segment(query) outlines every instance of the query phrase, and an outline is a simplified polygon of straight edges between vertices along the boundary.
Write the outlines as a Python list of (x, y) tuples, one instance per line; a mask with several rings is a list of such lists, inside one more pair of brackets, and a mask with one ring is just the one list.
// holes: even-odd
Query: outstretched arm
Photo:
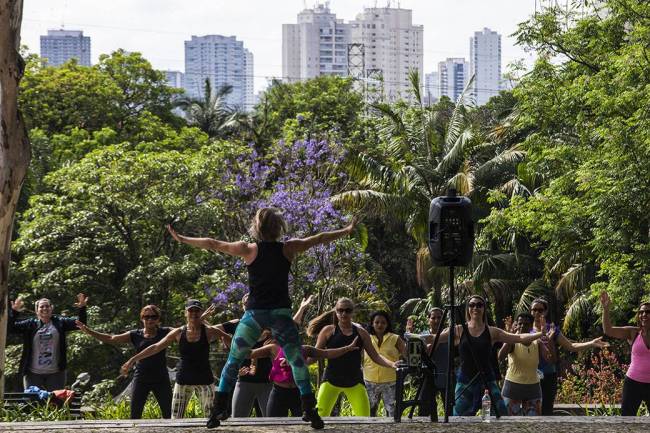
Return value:
[(620, 327), (612, 326), (610, 318), (610, 299), (607, 292), (603, 291), (600, 295), (600, 300), (602, 308), (602, 319), (603, 331), (605, 335), (614, 338), (632, 340), (638, 328), (633, 327)]
[(602, 336), (589, 341), (583, 342), (575, 342), (567, 338), (562, 334), (560, 334), (557, 340), (560, 346), (566, 350), (572, 352), (580, 352), (588, 349), (597, 348), (602, 348), (609, 347), (609, 343), (602, 341)]
[(344, 355), (349, 352), (354, 351), (360, 350), (358, 343), (358, 337), (356, 337), (351, 344), (339, 348), (325, 349), (320, 349), (312, 346), (304, 345), (303, 348), (305, 349), (308, 359), (334, 359)]
[(127, 376), (130, 369), (136, 362), (140, 360), (151, 356), (156, 354), (165, 349), (175, 341), (178, 337), (181, 331), (181, 328), (176, 328), (167, 334), (162, 340), (157, 343), (150, 346), (133, 356), (128, 361), (123, 364), (120, 370), (122, 376)]
[(189, 237), (178, 234), (172, 227), (171, 225), (167, 225), (167, 228), (173, 239), (179, 242), (184, 243), (199, 248), (219, 252), (246, 259), (251, 257), (254, 252), (247, 242), (242, 241), (232, 242), (227, 242), (211, 238), (201, 238)]
[(358, 327), (357, 329), (363, 343), (363, 347), (366, 352), (371, 359), (376, 363), (382, 366), (389, 368), (395, 368), (396, 363), (387, 359), (377, 352), (373, 345), (369, 335), (365, 329)]
[(130, 342), (130, 332), (126, 332), (121, 334), (114, 335), (106, 334), (93, 330), (88, 327), (83, 323), (79, 321), (76, 321), (76, 325), (79, 329), (82, 332), (104, 343), (116, 345), (119, 344), (125, 344)]
[(499, 328), (490, 326), (489, 328), (492, 340), (492, 342), (500, 342), (513, 344), (518, 343), (523, 343), (525, 344), (530, 343), (542, 337), (543, 333), (541, 332), (526, 334), (515, 334), (509, 333)]
[(352, 221), (345, 227), (337, 230), (326, 232), (322, 232), (306, 238), (300, 239), (292, 239), (286, 242), (284, 248), (284, 254), (289, 260), (293, 260), (297, 254), (305, 251), (314, 246), (321, 244), (326, 244), (334, 241), (342, 237), (351, 233), (354, 229), (358, 220), (358, 217), (353, 217)]

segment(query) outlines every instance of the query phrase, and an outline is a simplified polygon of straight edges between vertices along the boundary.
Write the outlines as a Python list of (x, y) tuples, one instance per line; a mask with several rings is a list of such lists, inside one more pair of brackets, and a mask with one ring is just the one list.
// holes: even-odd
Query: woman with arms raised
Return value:
[(279, 210), (275, 208), (260, 208), (251, 222), (250, 233), (256, 242), (229, 242), (208, 238), (196, 238), (179, 235), (171, 226), (167, 227), (173, 238), (180, 242), (196, 247), (224, 253), (242, 258), (247, 266), (249, 278), (249, 296), (246, 310), (236, 329), (227, 361), (222, 371), (213, 409), (207, 424), (208, 429), (219, 426), (220, 421), (229, 418), (228, 398), (237, 380), (240, 365), (249, 354), (264, 327), (271, 328), (274, 338), (282, 348), (291, 367), (294, 379), (300, 391), (303, 409), (303, 420), (311, 422), (312, 428), (321, 429), (324, 425), (316, 410), (316, 404), (305, 362), (300, 352), (300, 336), (292, 318), (291, 301), (289, 296), (288, 283), (291, 264), (298, 254), (320, 244), (326, 244), (351, 233), (355, 226), (356, 218), (345, 228), (319, 234), (302, 239), (291, 239), (285, 242), (280, 241), (288, 230), (287, 224)]
[(619, 327), (611, 325), (610, 314), (610, 300), (607, 292), (602, 292), (600, 298), (602, 309), (602, 320), (604, 334), (610, 337), (627, 340), (631, 345), (631, 361), (624, 379), (622, 401), (622, 416), (636, 416), (642, 400), (650, 409), (650, 302), (643, 302), (639, 307), (636, 318), (638, 326)]
[(121, 372), (125, 377), (133, 365), (146, 358), (154, 356), (168, 347), (174, 342), (178, 342), (179, 346), (180, 361), (177, 366), (176, 381), (173, 391), (172, 402), (172, 418), (183, 418), (187, 404), (195, 392), (206, 415), (208, 415), (212, 406), (214, 393), (214, 379), (209, 361), (209, 349), (210, 343), (220, 337), (229, 341), (230, 336), (216, 326), (208, 326), (203, 323), (202, 318), (203, 308), (201, 302), (195, 299), (188, 299), (185, 308), (186, 324), (169, 332), (162, 340), (145, 348), (127, 361), (121, 368)]
[[(165, 349), (155, 355), (137, 362), (132, 383), (130, 419), (140, 419), (149, 393), (152, 392), (158, 403), (163, 418), (171, 418), (172, 390), (167, 369)], [(80, 322), (76, 323), (81, 331), (104, 343), (116, 345), (127, 344), (132, 344), (138, 353), (150, 346), (159, 342), (172, 331), (172, 328), (160, 326), (161, 318), (161, 309), (155, 305), (147, 305), (140, 310), (140, 319), (143, 325), (143, 329), (137, 329), (115, 335), (105, 334), (91, 329)]]

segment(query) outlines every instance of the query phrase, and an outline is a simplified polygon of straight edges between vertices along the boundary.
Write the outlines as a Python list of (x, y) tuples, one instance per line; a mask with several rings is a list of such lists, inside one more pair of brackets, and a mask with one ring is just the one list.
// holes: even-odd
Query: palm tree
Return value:
[(380, 160), (365, 154), (352, 155), (347, 164), (351, 176), (357, 183), (357, 187), (334, 196), (333, 200), (346, 207), (359, 209), (400, 222), (418, 244), (417, 263), (418, 281), (423, 288), (433, 287), (433, 302), (439, 306), (444, 285), (446, 270), (431, 267), (427, 246), (429, 205), (432, 198), (443, 195), (451, 188), (468, 197), (477, 205), (479, 214), (487, 214), (487, 210), (479, 208), (487, 204), (487, 193), (492, 189), (501, 187), (515, 176), (517, 164), (523, 159), (524, 153), (517, 147), (493, 138), (482, 132), (481, 126), (473, 123), (471, 108), (466, 105), (467, 93), (473, 82), (472, 78), (455, 104), (441, 104), (431, 107), (424, 106), (419, 89), (419, 75), (415, 71), (410, 74), (414, 104), (390, 104), (380, 103), (372, 106), (378, 117), (378, 134), (385, 148), (385, 156)]
[(185, 112), (188, 122), (191, 126), (195, 126), (202, 130), (211, 138), (223, 138), (229, 134), (235, 128), (237, 124), (236, 120), (239, 112), (227, 104), (227, 97), (233, 90), (233, 86), (227, 84), (222, 86), (214, 93), (209, 78), (205, 78), (204, 92), (202, 98), (197, 98), (186, 96), (180, 98), (175, 102), (175, 106), (181, 109)]

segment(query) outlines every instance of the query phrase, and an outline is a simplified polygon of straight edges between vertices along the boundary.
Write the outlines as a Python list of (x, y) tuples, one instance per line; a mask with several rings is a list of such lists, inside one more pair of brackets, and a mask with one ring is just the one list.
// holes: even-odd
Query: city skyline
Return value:
[[(157, 69), (184, 71), (184, 41), (195, 35), (199, 36), (213, 34), (236, 37), (244, 42), (255, 57), (255, 92), (265, 87), (269, 78), (282, 76), (282, 24), (293, 23), (304, 7), (313, 7), (317, 2), (300, 0), (275, 1), (243, 0), (237, 3), (224, 1), (193, 1), (186, 8), (178, 9), (177, 4), (166, 0), (129, 2), (116, 0), (108, 4), (93, 2), (93, 6), (78, 0), (34, 0), (25, 3), (22, 43), (28, 45), (30, 52), (38, 52), (38, 38), (49, 29), (64, 28), (81, 30), (93, 40), (93, 64), (99, 55), (120, 48), (130, 51), (140, 51)], [(469, 40), (475, 31), (487, 27), (503, 35), (502, 69), (507, 72), (507, 64), (521, 58), (529, 65), (533, 60), (519, 47), (515, 47), (511, 35), (516, 29), (516, 25), (534, 12), (535, 1), (531, 0), (461, 0), (445, 5), (419, 0), (401, 0), (399, 7), (413, 10), (413, 25), (424, 25), (424, 74), (436, 71), (438, 62), (450, 57), (469, 57)], [(336, 0), (328, 2), (330, 8), (341, 20), (352, 21), (367, 7), (386, 7), (387, 1), (349, 1)], [(393, 0), (391, 7), (398, 7), (398, 2)], [(256, 10), (253, 16), (245, 10)], [(171, 21), (185, 23), (171, 25)]]

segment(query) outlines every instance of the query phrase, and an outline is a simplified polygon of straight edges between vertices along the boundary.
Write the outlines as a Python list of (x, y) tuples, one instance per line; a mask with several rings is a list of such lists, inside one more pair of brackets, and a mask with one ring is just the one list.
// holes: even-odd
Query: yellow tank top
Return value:
[[(366, 353), (364, 357), (363, 370), (365, 380), (374, 383), (387, 383), (396, 381), (396, 373), (394, 369), (381, 366), (375, 363)], [(371, 341), (376, 351), (387, 359), (392, 361), (396, 361), (400, 358), (400, 353), (396, 346), (399, 336), (393, 333), (386, 333), (383, 338), (381, 347), (378, 346), (378, 339), (376, 335), (370, 335)]]
[(538, 341), (535, 341), (528, 346), (520, 343), (515, 344), (512, 352), (508, 356), (508, 367), (505, 379), (511, 382), (519, 384), (534, 384), (539, 382), (539, 378), (537, 374), (537, 369), (539, 362), (539, 352)]

